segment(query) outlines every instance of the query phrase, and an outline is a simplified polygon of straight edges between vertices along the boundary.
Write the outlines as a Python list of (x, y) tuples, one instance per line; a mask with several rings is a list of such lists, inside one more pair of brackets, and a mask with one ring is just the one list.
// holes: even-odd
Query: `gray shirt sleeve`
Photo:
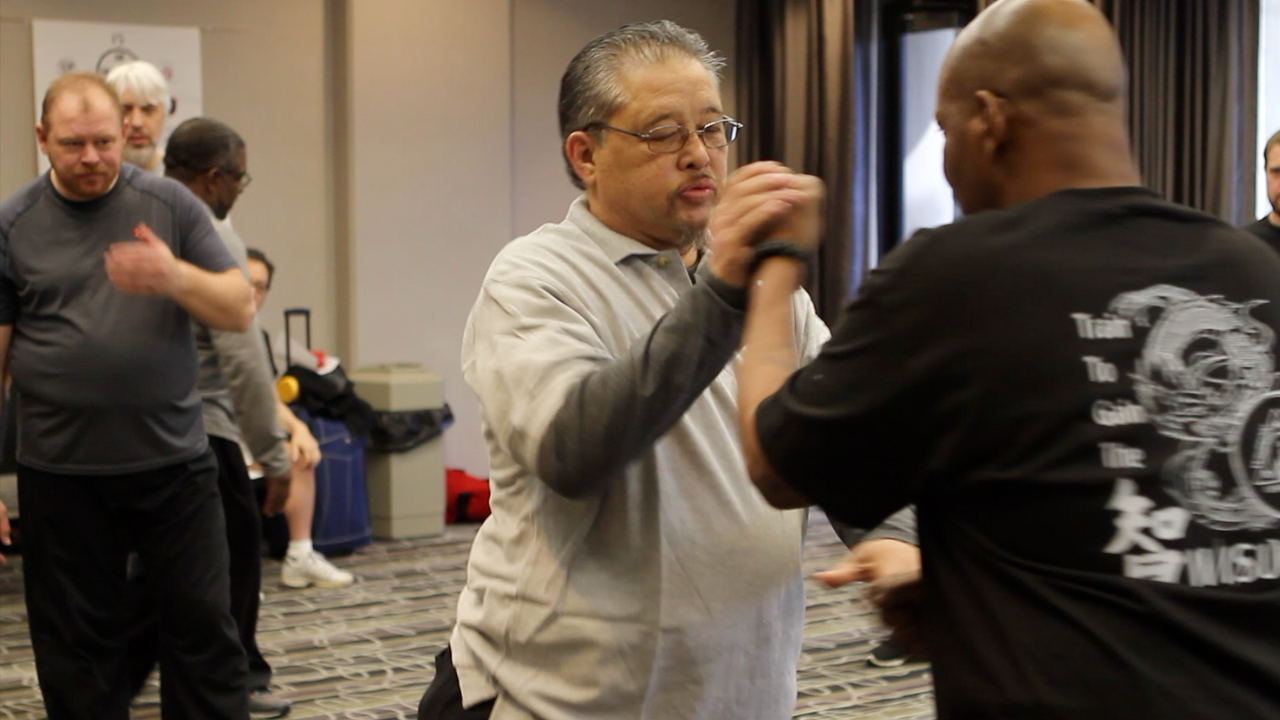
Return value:
[(210, 329), (210, 335), (218, 362), (219, 370), (227, 385), (243, 440), (254, 458), (263, 466), (264, 474), (269, 477), (286, 476), (290, 470), (290, 463), (284, 442), (286, 435), (278, 420), (276, 409), (276, 396), (261, 331), (255, 318), (250, 330), (244, 333)]
[(672, 427), (736, 353), (743, 325), (746, 293), (715, 278), (707, 269), (701, 268), (697, 282), (647, 334), (633, 342), (625, 355), (603, 363), (581, 377), (571, 388), (540, 440), (537, 456), (537, 475), (557, 492), (572, 499), (599, 493), (604, 484)]
[(887, 518), (878, 526), (863, 537), (862, 541), (877, 539), (890, 539), (899, 540), (914, 545), (919, 545), (919, 540), (917, 532), (917, 519), (914, 505), (908, 505)]
[(175, 193), (175, 211), (182, 234), (181, 241), (171, 245), (179, 258), (209, 272), (219, 273), (237, 267), (237, 263), (215, 229), (203, 202), (185, 187), (179, 186)]

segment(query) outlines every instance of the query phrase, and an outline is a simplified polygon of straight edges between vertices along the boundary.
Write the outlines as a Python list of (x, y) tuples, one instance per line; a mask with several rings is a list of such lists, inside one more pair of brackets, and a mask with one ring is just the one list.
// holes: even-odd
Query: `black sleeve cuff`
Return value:
[(748, 293), (747, 289), (734, 286), (717, 277), (703, 264), (697, 271), (699, 282), (704, 283), (727, 305), (734, 310), (745, 312), (747, 307)]
[(919, 539), (917, 528), (917, 520), (914, 505), (904, 508), (891, 516), (863, 537), (863, 541), (877, 539), (892, 539), (919, 546)]

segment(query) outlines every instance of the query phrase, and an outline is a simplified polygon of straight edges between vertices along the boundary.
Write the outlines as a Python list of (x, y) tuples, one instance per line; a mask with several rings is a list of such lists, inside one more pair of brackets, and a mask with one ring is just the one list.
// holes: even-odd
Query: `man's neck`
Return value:
[(699, 258), (698, 245), (695, 241), (681, 250), (681, 256), (686, 268), (691, 268), (695, 266)]
[(1019, 155), (1019, 161), (1009, 174), (1018, 180), (1008, 184), (1003, 202), (1004, 206), (1031, 201), (1063, 190), (1142, 186), (1142, 177), (1132, 159), (1126, 131), (1112, 119), (1103, 117), (1079, 122), (1080, 127), (1057, 128), (1057, 132), (1037, 137), (1038, 142), (1027, 142), (1028, 151)]
[(1272, 226), (1280, 228), (1280, 212), (1274, 210), (1266, 216)]
[[(678, 249), (683, 258), (687, 249), (679, 247), (673, 243), (638, 232), (627, 226), (613, 213), (607, 212), (602, 203), (589, 191), (586, 193), (587, 203), (587, 210), (597, 219), (612, 231), (629, 238), (660, 252), (672, 249)], [(689, 248), (694, 248), (696, 260), (696, 243), (691, 243)]]

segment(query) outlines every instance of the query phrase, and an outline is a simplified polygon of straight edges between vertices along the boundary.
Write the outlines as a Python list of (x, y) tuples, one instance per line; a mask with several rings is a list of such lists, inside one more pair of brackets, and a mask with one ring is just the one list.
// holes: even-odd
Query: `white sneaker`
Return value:
[(349, 572), (337, 568), (320, 553), (314, 550), (300, 559), (286, 554), (281, 571), (281, 582), (286, 586), (293, 588), (303, 588), (313, 585), (323, 588), (335, 588), (347, 586), (353, 582), (354, 576)]

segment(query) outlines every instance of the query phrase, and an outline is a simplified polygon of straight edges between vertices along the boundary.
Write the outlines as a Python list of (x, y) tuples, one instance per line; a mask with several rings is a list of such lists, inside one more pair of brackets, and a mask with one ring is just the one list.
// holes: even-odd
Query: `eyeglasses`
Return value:
[(246, 171), (238, 174), (233, 171), (229, 171), (222, 168), (215, 168), (216, 171), (224, 175), (234, 182), (238, 184), (238, 191), (242, 192), (248, 187), (252, 180), (252, 176)]
[(692, 134), (698, 134), (707, 149), (722, 148), (735, 141), (743, 124), (731, 118), (726, 118), (712, 122), (692, 131), (680, 125), (668, 125), (653, 128), (646, 133), (637, 132), (599, 122), (590, 123), (585, 129), (596, 127), (617, 131), (644, 140), (651, 151), (662, 154), (678, 152), (684, 147)]
[(253, 176), (246, 170), (242, 173), (237, 173), (236, 170), (229, 170), (226, 168), (211, 168), (203, 171), (211, 178), (213, 173), (218, 173), (225, 177), (236, 184), (236, 192), (244, 192), (244, 188), (248, 187), (248, 183), (253, 182)]

